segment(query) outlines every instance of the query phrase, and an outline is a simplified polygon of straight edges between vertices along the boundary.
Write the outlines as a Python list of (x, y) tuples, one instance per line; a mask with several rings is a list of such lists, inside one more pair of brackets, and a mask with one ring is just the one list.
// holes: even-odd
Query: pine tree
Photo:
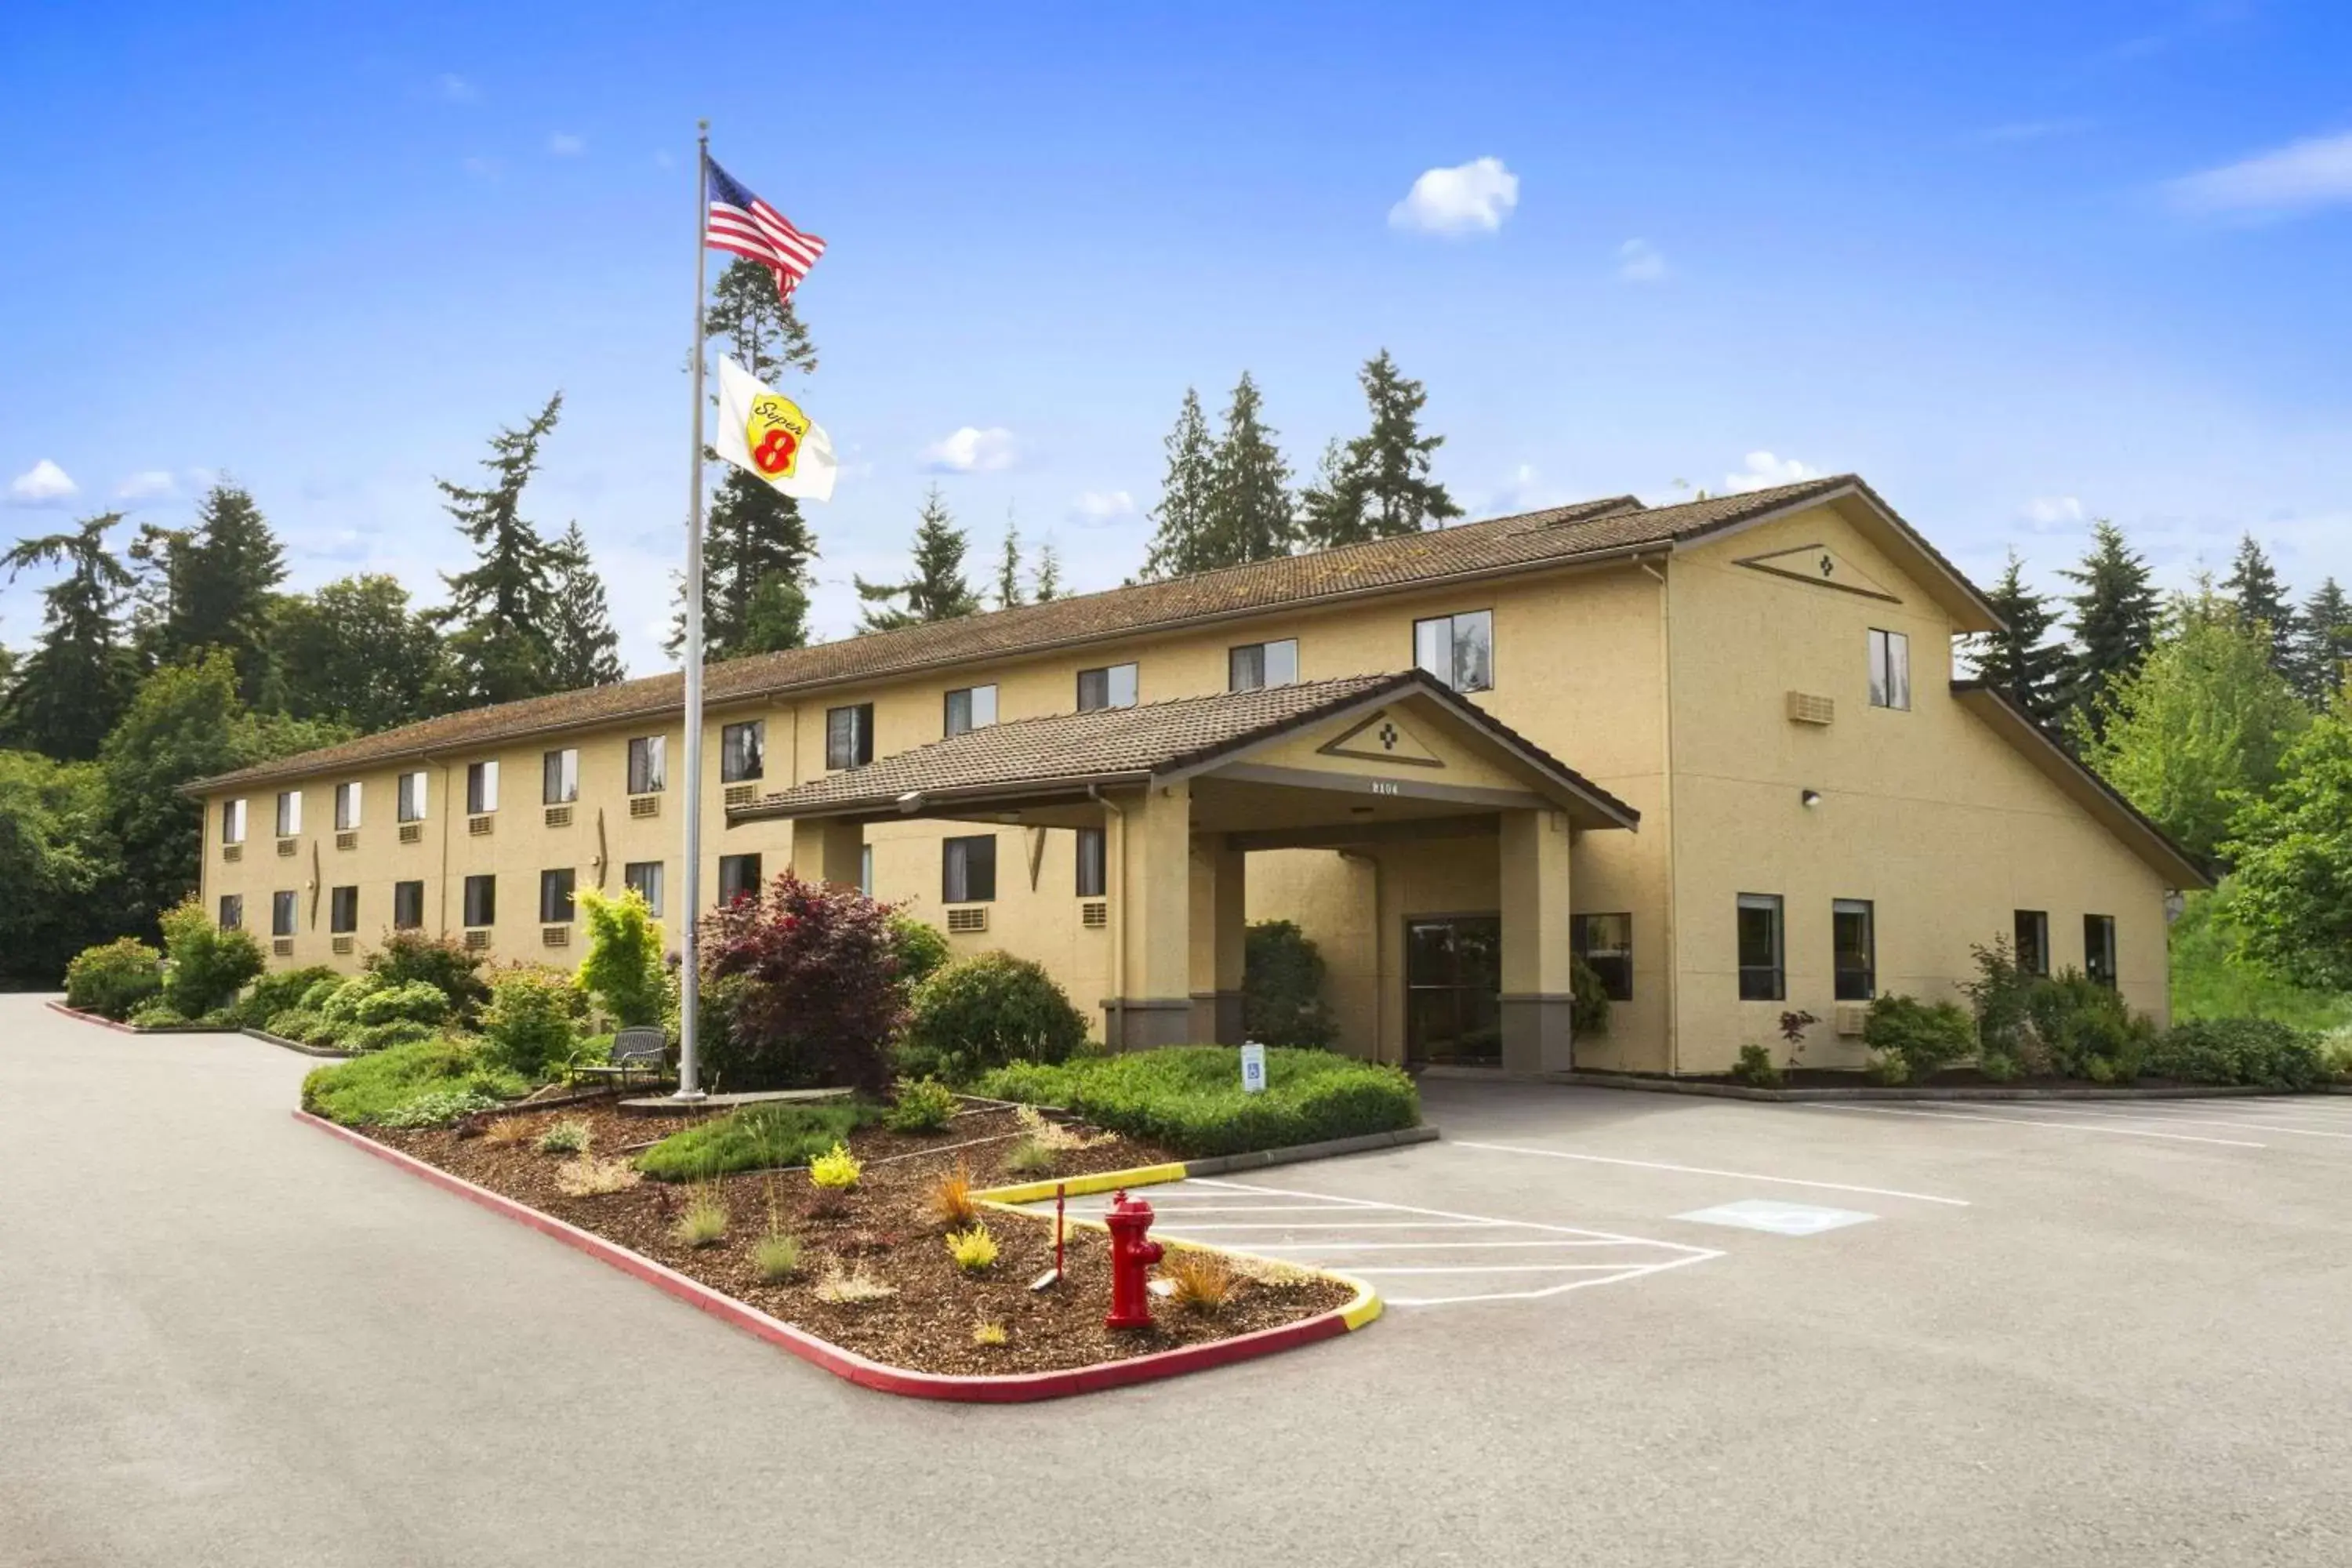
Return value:
[(796, 583), (783, 576), (772, 576), (761, 584), (747, 609), (733, 650), (738, 655), (773, 652), (807, 647), (812, 639), (808, 620), (810, 603), (806, 591)]
[(1970, 637), (1968, 650), (1979, 680), (2011, 698), (2040, 724), (2053, 725), (2060, 718), (2069, 653), (2064, 645), (2048, 640), (2057, 617), (2045, 596), (2034, 591), (2022, 581), (2021, 561), (2012, 550), (2003, 574), (1987, 597), (2008, 628), (2004, 631)]
[(860, 578), (853, 578), (857, 594), (869, 606), (862, 616), (860, 631), (885, 631), (913, 625), (950, 619), (977, 613), (982, 605), (963, 574), (963, 561), (969, 547), (968, 536), (955, 525), (936, 485), (928, 493), (917, 527), (911, 556), (914, 574), (906, 581), (895, 584), (870, 584)]
[(790, 303), (780, 298), (772, 274), (762, 265), (740, 257), (732, 258), (714, 284), (705, 313), (706, 339), (721, 345), (757, 379), (772, 386), (787, 368), (812, 374), (819, 361), (814, 342)]
[(2301, 697), (2316, 710), (2338, 711), (2347, 660), (2352, 662), (2352, 602), (2331, 576), (2315, 592), (2297, 617), (2295, 648), (2291, 678)]
[(1176, 424), (1165, 442), (1169, 463), (1160, 500), (1151, 512), (1158, 525), (1141, 575), (1147, 578), (1171, 577), (1204, 570), (1218, 563), (1211, 536), (1214, 511), (1215, 453), (1197, 391), (1188, 386)]
[(2103, 733), (2105, 719), (2101, 706), (2112, 685), (2135, 670), (2155, 643), (2158, 599), (2145, 560), (2129, 547), (2121, 531), (2107, 519), (2095, 521), (2093, 544), (2077, 567), (2059, 574), (2084, 590), (2068, 600), (2074, 612), (2071, 626), (2074, 641), (2064, 696), (2068, 722), (2094, 740)]
[(200, 648), (219, 647), (228, 650), (236, 668), (240, 698), (250, 705), (274, 698), (276, 671), (268, 640), (275, 595), (286, 574), (283, 549), (250, 494), (242, 488), (225, 481), (212, 488), (199, 502), (196, 525), (173, 554), (172, 574), (174, 579), (158, 658), (173, 662)]
[(998, 608), (1003, 609), (1018, 606), (1025, 601), (1022, 583), (1022, 562), (1017, 525), (1008, 517), (1007, 528), (1000, 554), (993, 592)]
[(440, 677), (442, 641), (428, 621), (411, 611), (409, 593), (394, 576), (368, 574), (332, 581), (312, 593), (280, 599), (271, 641), (281, 660), (286, 710), (296, 718), (340, 723), (362, 733), (373, 733), (428, 717)]
[(558, 689), (573, 689), (614, 683), (627, 679), (604, 582), (596, 573), (582, 531), (575, 520), (554, 548), (553, 580), (558, 612), (550, 628), (551, 676)]
[(1246, 371), (1235, 387), (1213, 461), (1209, 531), (1211, 566), (1227, 566), (1288, 554), (1297, 532), (1288, 469), (1274, 442), (1275, 432), (1262, 423), (1260, 394)]
[(2231, 575), (2223, 580), (2221, 589), (2248, 625), (2265, 627), (2273, 669), (2283, 675), (2292, 675), (2298, 637), (2297, 614), (2263, 549), (2250, 532), (2242, 535)]
[(134, 580), (131, 573), (107, 547), (104, 535), (122, 521), (121, 513), (105, 513), (86, 520), (71, 531), (21, 540), (0, 561), (11, 583), (26, 568), (63, 564), (67, 575), (43, 591), (44, 629), (37, 648), (20, 663), (0, 719), (0, 744), (31, 750), (67, 762), (96, 758), (101, 742), (128, 703), (136, 675), (135, 663), (122, 638), (120, 613)]
[(1421, 435), (1417, 418), (1427, 399), (1422, 384), (1402, 376), (1384, 348), (1359, 374), (1372, 416), (1370, 431), (1340, 447), (1336, 442), (1325, 451), (1322, 479), (1302, 495), (1303, 528), (1307, 542), (1318, 549), (1417, 531), (1463, 514), (1444, 486), (1428, 479), (1432, 455), (1444, 437)]
[(503, 429), (491, 440), (490, 485), (478, 490), (436, 479), (459, 530), (476, 548), (478, 563), (467, 573), (444, 575), (451, 603), (431, 615), (436, 627), (449, 628), (446, 706), (463, 708), (513, 700), (563, 689), (553, 674), (551, 633), (558, 613), (553, 579), (561, 565), (556, 547), (545, 542), (520, 511), (522, 493), (537, 468), (540, 446), (559, 418), (562, 395), (559, 393), (523, 427)]
[(1035, 603), (1045, 603), (1065, 596), (1058, 552), (1050, 537), (1040, 545), (1033, 575), (1032, 595)]

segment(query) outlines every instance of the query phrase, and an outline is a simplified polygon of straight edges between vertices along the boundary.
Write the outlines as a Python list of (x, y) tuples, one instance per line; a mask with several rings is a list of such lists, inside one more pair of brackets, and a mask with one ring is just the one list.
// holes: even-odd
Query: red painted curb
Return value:
[(121, 1033), (138, 1035), (140, 1031), (126, 1024), (72, 1008), (60, 1001), (49, 1000), (45, 1005), (52, 1010), (70, 1018)]
[(1021, 1403), (1089, 1393), (1218, 1367), (1348, 1333), (1342, 1308), (1293, 1323), (1219, 1341), (1065, 1371), (1003, 1375), (951, 1375), (913, 1371), (872, 1361), (788, 1324), (635, 1252), (334, 1123), (299, 1110), (291, 1114), (426, 1181), (559, 1240), (719, 1319), (864, 1387), (906, 1396), (971, 1403)]

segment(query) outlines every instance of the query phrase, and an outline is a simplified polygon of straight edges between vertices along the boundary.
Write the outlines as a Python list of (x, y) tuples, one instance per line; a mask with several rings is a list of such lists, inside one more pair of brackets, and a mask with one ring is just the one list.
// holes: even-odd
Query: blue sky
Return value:
[[(31, 4), (0, 29), (0, 531), (14, 538), (108, 505), (175, 523), (210, 473), (245, 482), (289, 542), (296, 586), (379, 568), (429, 597), (461, 555), (431, 479), (472, 477), (486, 437), (561, 387), (568, 401), (530, 510), (551, 533), (577, 517), (606, 571), (633, 668), (656, 669), (684, 506), (695, 118), (731, 172), (833, 247), (801, 292), (823, 364), (797, 389), (849, 464), (820, 531), (820, 629), (843, 636), (856, 618), (847, 578), (896, 574), (925, 487), (937, 481), (985, 557), (1007, 520), (1059, 545), (1076, 586), (1112, 586), (1141, 562), (1167, 429), (1188, 384), (1216, 411), (1247, 367), (1296, 470), (1363, 420), (1355, 368), (1382, 345), (1428, 387), (1441, 477), (1475, 516), (1579, 497), (1853, 468), (1980, 578), (2015, 544), (2043, 583), (2111, 515), (2177, 584), (2255, 531), (2300, 592), (2352, 563), (2352, 6), (2320, 4), (1398, 5), (550, 7)], [(0, 595), (0, 639), (21, 646), (38, 629), (34, 577)]]

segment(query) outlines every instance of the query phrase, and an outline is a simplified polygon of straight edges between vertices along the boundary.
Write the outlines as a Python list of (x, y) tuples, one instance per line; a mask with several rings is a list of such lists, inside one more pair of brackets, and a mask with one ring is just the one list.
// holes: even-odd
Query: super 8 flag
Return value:
[(729, 356), (719, 356), (719, 420), (713, 445), (719, 457), (742, 468), (785, 496), (820, 500), (830, 500), (837, 468), (829, 437), (793, 401), (771, 390)]
[(823, 238), (799, 231), (778, 212), (733, 179), (714, 160), (704, 160), (709, 200), (706, 242), (709, 247), (732, 252), (765, 266), (775, 279), (781, 298), (789, 302), (795, 287), (826, 248)]

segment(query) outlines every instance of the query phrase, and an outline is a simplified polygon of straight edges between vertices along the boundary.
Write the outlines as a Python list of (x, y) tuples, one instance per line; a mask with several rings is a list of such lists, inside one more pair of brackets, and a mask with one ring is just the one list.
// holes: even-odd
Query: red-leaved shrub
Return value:
[(887, 907), (849, 888), (805, 882), (787, 868), (758, 897), (743, 896), (703, 921), (704, 977), (729, 996), (727, 1026), (711, 1032), (712, 1067), (726, 1089), (764, 1089), (813, 1080), (882, 1097), (891, 1081), (888, 1045), (903, 1022), (905, 1002), (896, 980), (898, 961)]

